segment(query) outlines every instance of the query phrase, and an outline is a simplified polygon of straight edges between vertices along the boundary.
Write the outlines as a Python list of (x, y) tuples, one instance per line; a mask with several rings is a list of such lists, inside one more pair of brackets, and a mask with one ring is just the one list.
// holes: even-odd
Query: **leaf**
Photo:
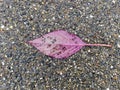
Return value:
[(101, 44), (87, 44), (84, 42), (77, 36), (73, 34), (67, 32), (63, 30), (56, 30), (58, 31), (54, 31), (44, 35), (42, 37), (35, 39), (31, 41), (28, 41), (28, 43), (32, 45), (38, 49), (38, 50), (46, 55), (56, 58), (66, 58), (72, 55), (78, 51), (84, 46), (104, 46), (111, 47), (111, 45)]

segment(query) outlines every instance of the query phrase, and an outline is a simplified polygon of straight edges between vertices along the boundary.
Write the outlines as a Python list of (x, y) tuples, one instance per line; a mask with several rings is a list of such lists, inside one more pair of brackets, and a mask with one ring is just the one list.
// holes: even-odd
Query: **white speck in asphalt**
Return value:
[(2, 65), (5, 65), (4, 61), (3, 63), (2, 61)]
[(113, 66), (110, 66), (111, 69), (113, 69)]
[(3, 25), (1, 25), (1, 29), (4, 29), (6, 27)]
[(120, 35), (118, 35), (117, 47), (120, 48)]
[(106, 88), (106, 90), (111, 90), (108, 88)]
[(112, 0), (112, 3), (116, 3), (116, 0)]
[(93, 18), (95, 16), (91, 15), (90, 14), (90, 18)]

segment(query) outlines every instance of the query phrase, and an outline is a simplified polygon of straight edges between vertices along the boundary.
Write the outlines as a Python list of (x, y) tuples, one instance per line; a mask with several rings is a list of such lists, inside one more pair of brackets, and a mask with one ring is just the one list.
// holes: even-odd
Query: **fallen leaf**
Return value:
[(72, 55), (78, 51), (84, 46), (104, 46), (111, 47), (111, 45), (101, 44), (87, 44), (80, 39), (79, 37), (74, 34), (68, 33), (67, 31), (61, 30), (56, 30), (58, 31), (54, 31), (44, 35), (42, 37), (35, 39), (31, 41), (28, 41), (28, 43), (32, 45), (38, 49), (38, 50), (46, 55), (56, 58), (66, 58)]

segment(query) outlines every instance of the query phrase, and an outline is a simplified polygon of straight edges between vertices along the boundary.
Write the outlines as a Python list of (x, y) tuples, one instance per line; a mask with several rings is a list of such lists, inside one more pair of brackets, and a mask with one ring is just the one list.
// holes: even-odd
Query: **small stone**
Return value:
[(13, 26), (8, 27), (11, 29), (13, 29)]
[(55, 17), (51, 18), (54, 20), (55, 20)]
[(118, 37), (117, 47), (120, 48), (120, 34)]
[(7, 30), (9, 30), (8, 26), (6, 29)]
[(111, 90), (108, 88), (106, 88), (106, 90)]
[(7, 58), (7, 55), (3, 56), (6, 58)]
[(2, 45), (6, 45), (6, 43), (5, 42), (1, 42), (0, 44)]
[(113, 66), (110, 66), (111, 69), (113, 69)]
[(1, 25), (1, 29), (4, 29), (6, 27), (3, 25)]
[(48, 20), (46, 19), (44, 19), (44, 22)]
[(70, 7), (71, 11), (73, 8), (74, 7)]
[(45, 4), (45, 2), (42, 2), (42, 4)]
[(60, 76), (61, 75), (64, 73), (60, 72)]
[(88, 52), (91, 52), (89, 48)]
[(116, 3), (116, 0), (112, 0), (112, 3)]
[(12, 44), (16, 43), (14, 42), (13, 40)]
[(120, 48), (120, 42), (117, 43), (118, 48)]
[(2, 65), (5, 65), (4, 61), (3, 63), (2, 61)]
[(6, 79), (4, 76), (3, 78), (4, 82)]
[(90, 14), (90, 18), (93, 18), (95, 16), (91, 15)]

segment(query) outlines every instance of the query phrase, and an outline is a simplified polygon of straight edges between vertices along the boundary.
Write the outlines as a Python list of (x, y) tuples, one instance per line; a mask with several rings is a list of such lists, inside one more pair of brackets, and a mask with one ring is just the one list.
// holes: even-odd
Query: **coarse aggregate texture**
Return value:
[[(0, 0), (0, 90), (120, 90), (120, 0)], [(51, 58), (41, 53), (36, 49), (25, 42), (31, 40), (32, 40), (41, 36), (47, 33), (59, 29), (63, 29), (67, 31), (78, 35), (84, 41), (88, 43), (100, 43), (111, 44), (112, 46), (111, 48), (103, 47), (86, 47), (82, 49), (78, 52), (70, 57), (62, 60)]]

